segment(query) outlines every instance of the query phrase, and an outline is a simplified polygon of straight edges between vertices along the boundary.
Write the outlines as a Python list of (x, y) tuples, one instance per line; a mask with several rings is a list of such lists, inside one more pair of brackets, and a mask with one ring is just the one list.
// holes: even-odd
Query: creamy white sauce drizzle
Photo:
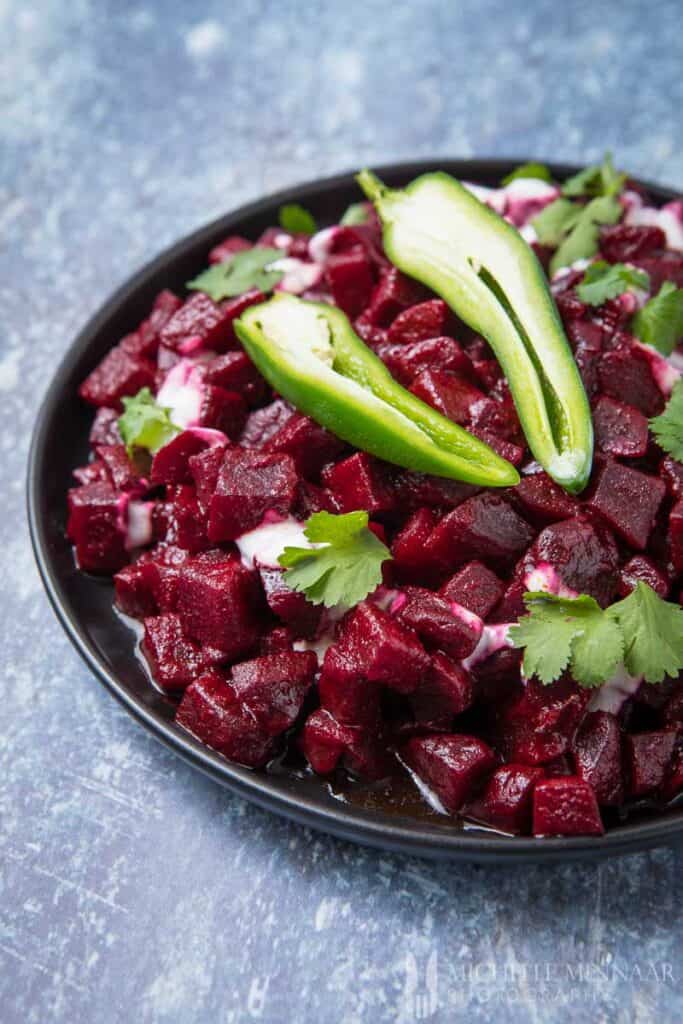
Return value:
[(169, 409), (172, 422), (182, 429), (199, 425), (204, 389), (197, 363), (190, 359), (184, 357), (168, 372), (156, 397), (158, 404)]

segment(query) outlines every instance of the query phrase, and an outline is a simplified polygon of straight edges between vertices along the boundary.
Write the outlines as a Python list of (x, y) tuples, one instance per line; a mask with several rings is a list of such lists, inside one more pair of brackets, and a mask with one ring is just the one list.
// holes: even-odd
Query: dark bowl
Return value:
[[(293, 201), (303, 203), (322, 224), (336, 222), (347, 205), (361, 198), (351, 172), (282, 191), (230, 213), (173, 245), (122, 286), (78, 335), (51, 382), (35, 426), (28, 466), (28, 510), (32, 540), (38, 566), (52, 606), (71, 640), (93, 672), (145, 727), (190, 763), (244, 798), (296, 821), (340, 837), (396, 851), (437, 858), (454, 858), (502, 863), (596, 857), (637, 850), (674, 840), (683, 833), (683, 808), (619, 825), (600, 838), (519, 838), (460, 828), (444, 819), (416, 817), (400, 809), (394, 813), (339, 801), (320, 778), (258, 772), (231, 763), (173, 724), (174, 705), (151, 685), (135, 653), (132, 634), (112, 611), (112, 585), (77, 571), (65, 535), (66, 494), (74, 467), (86, 461), (92, 411), (78, 399), (77, 386), (105, 353), (146, 315), (157, 292), (166, 287), (179, 291), (206, 264), (209, 249), (231, 232), (254, 238), (276, 221), (280, 204)], [(458, 177), (493, 186), (520, 161), (506, 160), (436, 160), (385, 166), (377, 171), (390, 185), (401, 186), (420, 173), (440, 168)], [(645, 184), (656, 200), (664, 202), (676, 197), (673, 191)], [(578, 168), (555, 164), (551, 170), (561, 179)]]

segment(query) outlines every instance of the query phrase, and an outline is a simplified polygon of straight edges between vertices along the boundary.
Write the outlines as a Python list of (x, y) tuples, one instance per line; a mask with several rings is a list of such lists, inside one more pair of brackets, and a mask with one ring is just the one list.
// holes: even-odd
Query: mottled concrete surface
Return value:
[(368, 851), (301, 830), (234, 799), (161, 748), (115, 704), (74, 655), (48, 607), (32, 563), (24, 522), (23, 475), (31, 425), (40, 394), (78, 327), (132, 270), (187, 230), (265, 190), (361, 163), (420, 155), (527, 154), (584, 161), (609, 145), (628, 169), (683, 186), (680, 140), (683, 87), (680, 3), (505, 3), (495, 0), (335, 3), (107, 0), (0, 0), (0, 439), (3, 506), (0, 547), (3, 552), (0, 777), (0, 1017), (5, 1024), (135, 1021), (144, 1024), (262, 1021), (333, 1022), (451, 1021), (464, 1009), (470, 1022), (683, 1020), (681, 854), (666, 849), (603, 864), (511, 870), (427, 863)]

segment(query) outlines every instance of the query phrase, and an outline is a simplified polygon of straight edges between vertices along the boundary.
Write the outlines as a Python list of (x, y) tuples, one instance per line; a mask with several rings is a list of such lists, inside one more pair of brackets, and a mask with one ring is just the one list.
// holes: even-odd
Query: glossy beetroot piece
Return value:
[(176, 716), (177, 722), (204, 743), (229, 759), (250, 767), (259, 767), (265, 764), (273, 752), (273, 741), (254, 716), (237, 698), (232, 689), (218, 672), (209, 672), (199, 676), (185, 691)]
[(587, 836), (603, 834), (604, 828), (594, 792), (590, 785), (581, 778), (569, 776), (541, 780), (536, 784), (533, 794), (533, 833), (537, 836)]
[(227, 659), (250, 653), (257, 641), (260, 629), (260, 618), (254, 596), (256, 584), (255, 577), (233, 559), (222, 557), (215, 561), (205, 561), (199, 556), (184, 563), (179, 574), (176, 598), (176, 608), (187, 635), (200, 644), (209, 645), (222, 651)]
[(298, 479), (293, 459), (287, 455), (254, 453), (231, 448), (225, 454), (219, 468), (213, 493), (209, 501), (209, 513), (208, 534), (212, 542), (230, 541), (256, 527), (261, 521), (266, 511), (275, 511), (283, 515), (287, 514), (294, 504)]
[(202, 671), (206, 666), (206, 660), (199, 646), (188, 639), (183, 632), (182, 621), (177, 614), (164, 614), (159, 616), (148, 617), (144, 621), (145, 630), (141, 648), (155, 680), (163, 689), (171, 692), (184, 690)]
[(661, 786), (667, 774), (673, 755), (677, 734), (674, 730), (658, 731), (628, 735), (624, 739), (625, 769), (629, 794), (636, 797), (647, 795)]
[(438, 798), (445, 809), (451, 813), (457, 813), (472, 795), (479, 784), (496, 766), (495, 755), (488, 745), (476, 737), (456, 734), (444, 734), (424, 737), (414, 737), (403, 747), (401, 753), (404, 760), (417, 776)]
[(607, 396), (601, 396), (593, 409), (593, 416), (596, 444), (601, 451), (617, 457), (634, 458), (646, 455), (648, 446), (648, 419), (636, 408), (617, 401)]
[(547, 563), (554, 569), (565, 586), (579, 593), (587, 593), (604, 606), (612, 600), (616, 591), (619, 560), (619, 554), (614, 538), (608, 529), (596, 525), (583, 518), (576, 518), (548, 526), (538, 536), (521, 562), (521, 569), (525, 572), (532, 571), (540, 563)]
[(92, 483), (71, 490), (69, 494), (69, 513), (67, 525), (67, 534), (74, 546), (77, 563), (82, 570), (98, 573), (114, 573), (129, 560), (124, 544), (124, 537), (118, 526), (119, 514), (119, 498), (111, 485), (107, 483)]
[(534, 533), (531, 527), (500, 494), (488, 492), (466, 500), (442, 520), (436, 527), (428, 540), (426, 549), (428, 556), (438, 559), (445, 567), (454, 569), (473, 558), (478, 559), (494, 568), (508, 564), (522, 553), (532, 541)]
[(475, 820), (504, 832), (514, 834), (524, 834), (530, 831), (532, 812), (532, 798), (535, 784), (545, 776), (542, 769), (523, 765), (507, 764), (497, 769), (490, 778), (483, 793), (466, 807), (466, 814)]
[(595, 711), (587, 714), (572, 744), (572, 749), (577, 775), (591, 786), (600, 805), (620, 805), (624, 798), (624, 789), (622, 772), (621, 739), (621, 729), (616, 717), (604, 711)]
[(606, 523), (632, 547), (638, 550), (644, 550), (654, 526), (655, 518), (665, 494), (665, 485), (660, 479), (609, 460), (598, 472), (595, 489), (589, 503), (590, 507), (602, 517)]
[(252, 713), (266, 733), (274, 736), (290, 728), (294, 723), (302, 708), (304, 699), (314, 680), (317, 668), (317, 658), (313, 652), (296, 652), (292, 651), (257, 658), (234, 666), (230, 678), (230, 684), (239, 701)]
[(403, 590), (404, 600), (398, 613), (400, 619), (414, 630), (426, 645), (443, 651), (456, 659), (466, 658), (474, 651), (481, 634), (481, 622), (441, 596), (422, 588), (408, 587)]
[(473, 561), (464, 566), (441, 587), (440, 595), (450, 602), (455, 602), (483, 620), (487, 617), (503, 596), (503, 585), (498, 576), (485, 566), (482, 562)]

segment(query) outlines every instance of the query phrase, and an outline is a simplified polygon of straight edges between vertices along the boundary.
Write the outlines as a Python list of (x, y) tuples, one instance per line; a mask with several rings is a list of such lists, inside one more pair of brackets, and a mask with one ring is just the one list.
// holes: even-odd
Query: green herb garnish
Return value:
[(662, 285), (658, 294), (649, 300), (633, 319), (631, 326), (633, 333), (642, 341), (652, 346), (666, 356), (670, 355), (683, 336), (683, 290), (667, 280)]
[(295, 234), (313, 234), (317, 229), (316, 221), (310, 212), (302, 206), (298, 204), (287, 204), (280, 207), (279, 214), (279, 223), (283, 230)]
[(549, 183), (552, 179), (550, 170), (543, 164), (536, 162), (530, 162), (519, 166), (502, 179), (502, 185), (504, 186), (517, 179), (538, 179)]
[(656, 438), (658, 445), (676, 460), (683, 463), (683, 378), (675, 384), (668, 402), (663, 412), (658, 416), (649, 421), (650, 428)]
[(361, 202), (349, 205), (346, 210), (339, 223), (344, 226), (357, 226), (368, 222), (369, 216), (369, 207), (367, 203)]
[(614, 224), (620, 219), (623, 211), (617, 199), (612, 196), (602, 196), (593, 199), (585, 205), (574, 203), (565, 198), (559, 198), (544, 208), (531, 222), (538, 235), (539, 242), (544, 245), (558, 246), (550, 262), (550, 272), (554, 273), (563, 267), (569, 266), (578, 260), (591, 257), (598, 251), (599, 233), (599, 225)]
[(577, 288), (578, 297), (585, 303), (595, 306), (600, 306), (606, 301), (616, 297), (631, 289), (640, 289), (647, 290), (649, 286), (649, 275), (642, 271), (622, 263), (611, 264), (601, 260), (595, 262), (588, 267), (582, 281)]
[(608, 196), (614, 196), (620, 192), (626, 180), (626, 175), (615, 170), (612, 159), (611, 153), (607, 152), (600, 164), (592, 165), (584, 169), (568, 179), (561, 188), (563, 195), (572, 197), (587, 196), (595, 197)]
[(267, 269), (271, 264), (284, 257), (280, 249), (257, 246), (251, 249), (238, 252), (228, 260), (214, 265), (187, 283), (186, 288), (203, 292), (216, 302), (238, 296), (251, 289), (257, 289), (264, 293), (271, 291), (284, 276), (282, 271)]
[(122, 397), (124, 412), (118, 419), (118, 428), (130, 457), (135, 448), (145, 448), (153, 454), (171, 440), (181, 429), (170, 420), (170, 409), (159, 405), (148, 387), (144, 387), (134, 397)]
[(390, 551), (368, 527), (368, 512), (357, 511), (342, 515), (335, 515), (322, 511), (313, 514), (308, 520), (304, 532), (309, 541), (323, 546), (315, 548), (286, 547), (277, 561), (285, 568), (284, 581), (291, 589), (304, 593), (309, 602), (329, 607), (338, 606), (351, 607), (361, 601), (382, 582), (382, 563), (391, 557)]

